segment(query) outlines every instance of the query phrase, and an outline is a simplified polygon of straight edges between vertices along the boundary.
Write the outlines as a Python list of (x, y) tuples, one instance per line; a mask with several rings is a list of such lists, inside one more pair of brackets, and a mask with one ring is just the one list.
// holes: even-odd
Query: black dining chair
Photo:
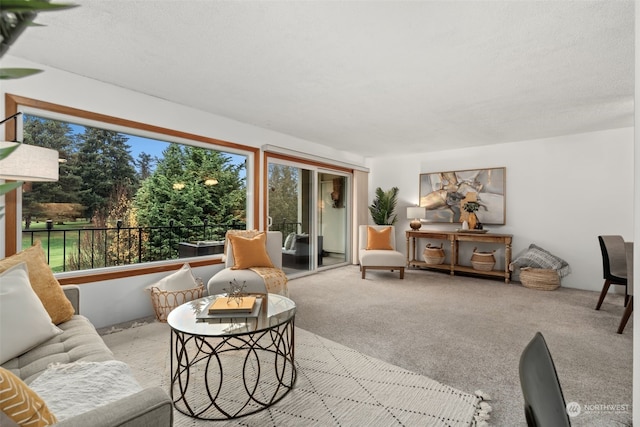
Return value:
[(633, 311), (634, 297), (633, 299), (634, 289), (633, 285), (634, 279), (633, 266), (633, 242), (625, 242), (626, 251), (627, 269), (627, 290), (629, 295), (629, 299), (617, 331), (618, 334), (622, 334), (627, 323)]
[(567, 411), (563, 394), (554, 363), (543, 335), (538, 331), (533, 338), (525, 348), (521, 356), (519, 366), (519, 373), (524, 402), (526, 422), (529, 427), (563, 427), (571, 425)]
[(627, 269), (625, 241), (620, 235), (600, 235), (598, 238), (602, 254), (603, 266), (603, 272), (604, 284), (597, 304), (595, 309), (599, 310), (609, 289), (610, 285), (619, 285), (625, 287), (625, 296), (624, 305), (627, 306), (629, 298), (627, 290)]

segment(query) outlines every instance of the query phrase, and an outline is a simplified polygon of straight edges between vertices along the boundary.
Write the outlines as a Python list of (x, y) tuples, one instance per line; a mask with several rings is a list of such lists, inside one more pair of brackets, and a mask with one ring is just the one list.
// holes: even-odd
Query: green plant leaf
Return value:
[(75, 4), (61, 4), (53, 3), (43, 0), (0, 0), (0, 9), (6, 12), (12, 12), (16, 13), (29, 12), (50, 11), (67, 9), (79, 6)]
[(399, 190), (396, 186), (385, 192), (379, 186), (376, 190), (376, 197), (369, 209), (374, 223), (378, 225), (394, 225), (397, 221), (397, 215), (394, 214), (397, 202), (397, 197)]
[(2, 160), (7, 157), (14, 151), (19, 147), (20, 143), (18, 143), (16, 144), (8, 147), (0, 148), (0, 160)]
[(0, 68), (0, 80), (12, 79), (16, 79), (26, 77), (42, 72), (43, 71), (38, 69), (22, 68)]
[(6, 194), (15, 189), (23, 185), (23, 182), (19, 181), (15, 182), (10, 182), (2, 184), (0, 184), (0, 195), (2, 195)]

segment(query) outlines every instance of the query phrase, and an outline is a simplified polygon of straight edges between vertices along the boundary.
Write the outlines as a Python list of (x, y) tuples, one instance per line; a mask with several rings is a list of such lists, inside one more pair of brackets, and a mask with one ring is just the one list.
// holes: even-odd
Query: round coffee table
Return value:
[(294, 323), (296, 307), (292, 300), (276, 294), (260, 296), (261, 304), (259, 312), (252, 315), (232, 315), (206, 316), (207, 308), (218, 296), (205, 297), (183, 304), (170, 312), (167, 321), (171, 329), (171, 396), (175, 408), (190, 417), (207, 420), (222, 420), (236, 418), (251, 414), (267, 408), (283, 398), (294, 385), (296, 378), (296, 368), (294, 362)]

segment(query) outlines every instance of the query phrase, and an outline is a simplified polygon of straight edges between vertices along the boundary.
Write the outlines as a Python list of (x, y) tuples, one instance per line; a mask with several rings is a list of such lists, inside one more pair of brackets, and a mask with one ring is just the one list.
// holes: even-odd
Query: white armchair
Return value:
[[(231, 269), (235, 264), (232, 242), (227, 238), (226, 240), (225, 259), (225, 268), (214, 275), (207, 283), (208, 294), (213, 295), (225, 293), (225, 289), (229, 289), (230, 282), (235, 280), (239, 283), (245, 283), (245, 292), (262, 294), (271, 293), (278, 293), (288, 297), (288, 289), (286, 283), (286, 277), (282, 270), (282, 233), (278, 231), (268, 231), (266, 239), (266, 251), (268, 256), (273, 264), (273, 268), (259, 268)], [(270, 289), (265, 280), (270, 280), (278, 286), (274, 289)]]
[(406, 264), (406, 257), (400, 252), (396, 250), (395, 229), (393, 226), (365, 225), (359, 225), (359, 251), (360, 269), (364, 280), (367, 270), (375, 269), (396, 271), (397, 269), (400, 273), (400, 279), (404, 279), (404, 272)]

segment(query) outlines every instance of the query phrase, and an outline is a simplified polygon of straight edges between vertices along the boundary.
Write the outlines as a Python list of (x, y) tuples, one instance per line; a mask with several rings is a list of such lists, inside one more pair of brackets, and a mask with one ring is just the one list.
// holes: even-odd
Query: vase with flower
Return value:
[(476, 201), (471, 201), (464, 203), (463, 208), (468, 214), (467, 217), (467, 222), (470, 230), (476, 229), (479, 222), (475, 212), (479, 210), (480, 204)]

